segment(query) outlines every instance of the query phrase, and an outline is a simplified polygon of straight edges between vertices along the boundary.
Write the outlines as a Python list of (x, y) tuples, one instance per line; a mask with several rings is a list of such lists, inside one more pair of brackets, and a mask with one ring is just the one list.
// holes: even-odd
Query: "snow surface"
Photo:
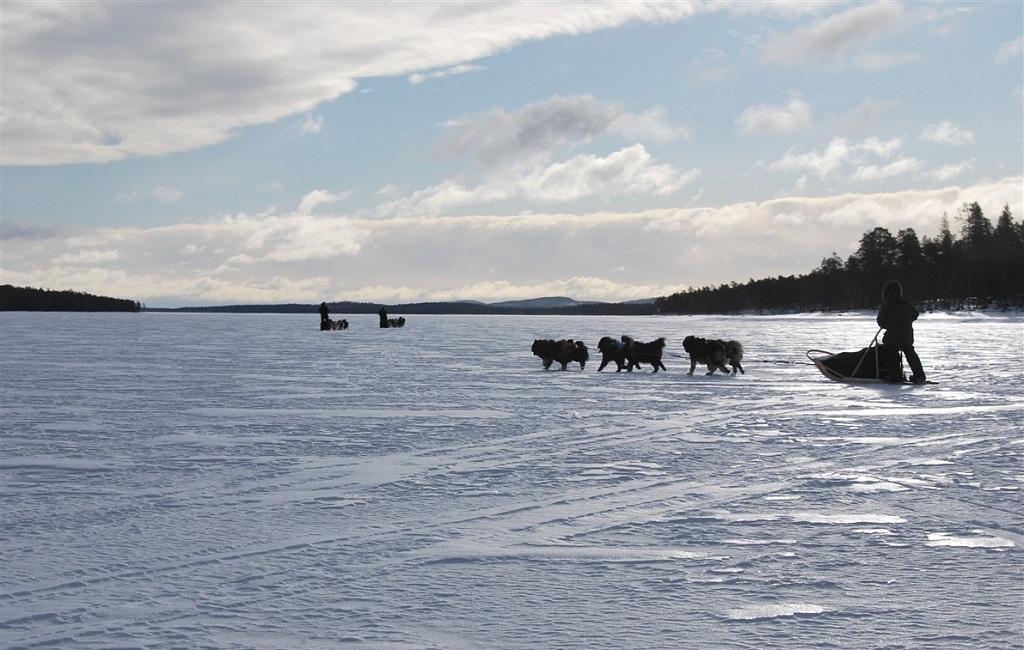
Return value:
[[(319, 332), (317, 315), (4, 313), (2, 318), (2, 454), (0, 468), (0, 644), (1, 648), (370, 648), (375, 649), (1024, 648), (1024, 511), (1021, 500), (1024, 446), (1024, 325), (1020, 316), (924, 314), (917, 325), (918, 349), (934, 386), (845, 385), (826, 380), (803, 356), (807, 349), (854, 350), (866, 346), (877, 331), (871, 314), (737, 317), (410, 316), (404, 329), (379, 329), (376, 315), (348, 316), (350, 330)], [(599, 336), (623, 334), (644, 340), (667, 336), (666, 372), (597, 373)], [(746, 345), (745, 376), (688, 376), (680, 339), (690, 334), (740, 339)], [(578, 338), (590, 345), (593, 358), (585, 370), (545, 371), (529, 351), (534, 338)]]

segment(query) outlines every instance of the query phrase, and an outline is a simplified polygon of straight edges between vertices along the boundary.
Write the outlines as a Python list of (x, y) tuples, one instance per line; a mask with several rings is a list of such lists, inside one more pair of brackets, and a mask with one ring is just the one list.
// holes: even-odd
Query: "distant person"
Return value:
[(389, 327), (387, 311), (386, 311), (385, 307), (382, 306), (379, 311), (380, 325), (379, 323), (380, 328), (385, 328)]
[(899, 352), (903, 353), (913, 373), (909, 379), (913, 383), (925, 383), (926, 377), (920, 359), (914, 348), (914, 336), (913, 323), (919, 316), (918, 310), (904, 298), (901, 284), (897, 281), (893, 280), (886, 283), (883, 288), (883, 303), (879, 308), (876, 321), (879, 327), (885, 329), (882, 341), (882, 349), (889, 374), (887, 380), (891, 382), (903, 382), (903, 377), (900, 371)]
[(328, 306), (326, 302), (322, 302), (319, 307), (319, 311), (321, 318), (321, 322), (330, 322), (329, 314), (329, 310)]

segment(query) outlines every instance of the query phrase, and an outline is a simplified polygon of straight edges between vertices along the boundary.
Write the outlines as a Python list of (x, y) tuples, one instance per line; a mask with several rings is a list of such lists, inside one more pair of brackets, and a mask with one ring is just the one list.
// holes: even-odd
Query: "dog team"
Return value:
[[(638, 342), (624, 334), (618, 339), (608, 336), (602, 337), (597, 346), (602, 355), (602, 360), (598, 368), (599, 373), (610, 363), (615, 363), (617, 373), (625, 368), (628, 373), (645, 363), (653, 366), (653, 373), (667, 369), (661, 361), (666, 342), (664, 337), (646, 343)], [(698, 364), (706, 365), (708, 369), (707, 375), (712, 375), (718, 369), (724, 374), (745, 373), (741, 364), (743, 357), (743, 346), (737, 341), (731, 340), (707, 339), (689, 335), (682, 342), (684, 350), (688, 353), (690, 361), (689, 375), (693, 375)], [(545, 370), (557, 361), (562, 371), (566, 369), (569, 363), (579, 363), (581, 371), (589, 359), (588, 347), (581, 341), (570, 339), (555, 340), (551, 339), (535, 339), (532, 348), (533, 354), (541, 359)], [(725, 366), (728, 362), (731, 370)]]

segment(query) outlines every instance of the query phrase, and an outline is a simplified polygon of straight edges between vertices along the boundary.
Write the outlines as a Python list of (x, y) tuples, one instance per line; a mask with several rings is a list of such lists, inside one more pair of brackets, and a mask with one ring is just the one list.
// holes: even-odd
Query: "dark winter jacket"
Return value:
[(899, 293), (893, 293), (888, 295), (883, 303), (879, 308), (877, 316), (877, 325), (886, 330), (883, 339), (883, 344), (912, 346), (914, 342), (913, 322), (918, 318), (919, 313), (917, 309)]

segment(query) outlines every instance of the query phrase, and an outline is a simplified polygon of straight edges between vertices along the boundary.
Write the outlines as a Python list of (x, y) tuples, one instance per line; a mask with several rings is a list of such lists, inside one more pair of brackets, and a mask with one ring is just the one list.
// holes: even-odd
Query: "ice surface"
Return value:
[[(741, 317), (410, 316), (404, 329), (379, 329), (374, 316), (351, 315), (349, 331), (318, 331), (318, 315), (36, 314), (0, 313), (2, 412), (0, 450), (0, 648), (357, 648), (361, 649), (1024, 648), (1024, 515), (1021, 499), (1024, 408), (1024, 324), (1019, 316), (924, 314), (917, 325), (918, 349), (934, 386), (845, 385), (828, 381), (803, 357), (806, 349), (855, 350), (868, 345), (876, 330), (871, 314)], [(667, 336), (666, 372), (598, 373), (597, 339), (623, 334), (644, 340)], [(746, 347), (743, 376), (688, 376), (680, 340), (687, 334), (739, 339)], [(593, 358), (585, 370), (545, 371), (529, 351), (534, 338), (577, 338), (589, 344)]]

